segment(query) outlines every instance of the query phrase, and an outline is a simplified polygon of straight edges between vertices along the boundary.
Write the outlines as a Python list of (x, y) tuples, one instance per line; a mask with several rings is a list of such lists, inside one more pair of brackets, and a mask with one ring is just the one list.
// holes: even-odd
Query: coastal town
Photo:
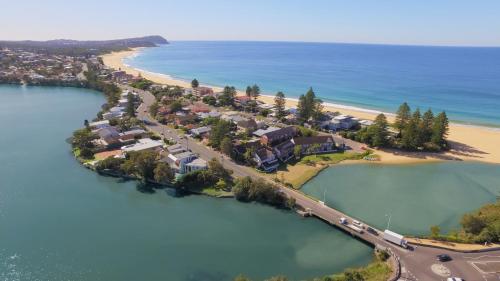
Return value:
[[(3, 83), (35, 85), (52, 85), (85, 87), (102, 91), (107, 100), (93, 120), (82, 120), (83, 127), (75, 131), (71, 140), (74, 155), (85, 166), (103, 175), (138, 180), (144, 192), (153, 192), (156, 188), (173, 187), (180, 192), (195, 193), (218, 197), (232, 197), (245, 202), (255, 201), (284, 209), (290, 209), (305, 217), (314, 216), (377, 248), (377, 260), (384, 268), (387, 279), (396, 280), (401, 274), (427, 276), (426, 261), (442, 252), (452, 253), (453, 249), (440, 243), (441, 250), (422, 248), (418, 253), (413, 251), (416, 245), (426, 246), (437, 242), (423, 242), (419, 239), (407, 239), (415, 246), (408, 246), (406, 238), (389, 230), (380, 230), (326, 205), (324, 201), (310, 198), (297, 190), (324, 168), (342, 161), (379, 162), (378, 147), (389, 147), (393, 149), (437, 152), (447, 149), (448, 120), (444, 112), (434, 116), (430, 110), (422, 115), (418, 109), (412, 112), (406, 103), (401, 105), (394, 124), (390, 124), (383, 113), (373, 119), (362, 119), (336, 111), (325, 110), (312, 88), (300, 97), (297, 106), (288, 106), (284, 93), (278, 92), (270, 104), (258, 99), (262, 94), (259, 85), (249, 85), (244, 93), (229, 85), (221, 89), (202, 85), (195, 79), (186, 87), (156, 83), (140, 75), (131, 74), (121, 69), (114, 69), (104, 64), (101, 57), (93, 55), (79, 57), (41, 54), (5, 48), (0, 51), (0, 78)], [(461, 263), (452, 269), (460, 272)]]

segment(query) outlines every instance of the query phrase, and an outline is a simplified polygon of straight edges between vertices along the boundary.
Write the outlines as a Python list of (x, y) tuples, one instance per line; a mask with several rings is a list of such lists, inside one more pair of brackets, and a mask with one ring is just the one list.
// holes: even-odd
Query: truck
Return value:
[(402, 247), (406, 249), (408, 247), (407, 242), (404, 238), (404, 236), (394, 232), (386, 229), (383, 234), (383, 239), (390, 242)]

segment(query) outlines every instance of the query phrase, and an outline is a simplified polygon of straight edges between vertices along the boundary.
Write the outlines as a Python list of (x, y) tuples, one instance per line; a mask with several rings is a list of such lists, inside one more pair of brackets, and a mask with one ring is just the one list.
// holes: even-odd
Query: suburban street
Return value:
[[(315, 216), (359, 239), (380, 248), (388, 248), (399, 258), (401, 265), (401, 280), (419, 280), (423, 281), (444, 280), (448, 277), (459, 277), (469, 281), (500, 281), (500, 250), (480, 253), (462, 253), (422, 246), (415, 246), (410, 250), (405, 249), (381, 239), (383, 230), (376, 230), (378, 236), (365, 231), (361, 234), (354, 231), (339, 222), (340, 218), (344, 217), (350, 221), (354, 219), (361, 221), (357, 218), (353, 218), (333, 208), (311, 198), (296, 190), (283, 186), (279, 186), (282, 192), (295, 199), (297, 204), (309, 211)], [(186, 144), (191, 151), (198, 154), (203, 159), (208, 160), (215, 158), (220, 160), (224, 167), (233, 171), (235, 177), (248, 176), (254, 178), (263, 176), (252, 168), (236, 164), (232, 160), (213, 150), (193, 140), (179, 136), (177, 131), (159, 123), (150, 117), (148, 111), (149, 106), (156, 101), (150, 92), (132, 89), (138, 93), (144, 102), (138, 108), (138, 118), (146, 121), (148, 129), (182, 144)], [(452, 257), (452, 261), (446, 262), (440, 262), (435, 259), (437, 254), (447, 254)], [(345, 142), (349, 146), (357, 145)], [(123, 85), (123, 89), (131, 89)]]

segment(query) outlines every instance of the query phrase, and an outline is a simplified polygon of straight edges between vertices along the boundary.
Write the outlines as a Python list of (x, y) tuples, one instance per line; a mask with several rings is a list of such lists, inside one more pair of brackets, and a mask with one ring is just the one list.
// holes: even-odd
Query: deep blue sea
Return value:
[(430, 107), (436, 111), (446, 110), (452, 120), (462, 123), (500, 127), (500, 48), (445, 47), (313, 43), (271, 42), (229, 42), (225, 41), (211, 42), (186, 41), (176, 42), (156, 48), (145, 49), (137, 56), (125, 59), (125, 63), (142, 70), (170, 75), (185, 80), (196, 78), (203, 84), (219, 86), (232, 85), (242, 90), (249, 84), (257, 83), (265, 93), (273, 95), (278, 91), (284, 91), (287, 97), (297, 97), (311, 87), (325, 102), (388, 112), (395, 112), (398, 106), (406, 100), (413, 108), (420, 107), (422, 111)]

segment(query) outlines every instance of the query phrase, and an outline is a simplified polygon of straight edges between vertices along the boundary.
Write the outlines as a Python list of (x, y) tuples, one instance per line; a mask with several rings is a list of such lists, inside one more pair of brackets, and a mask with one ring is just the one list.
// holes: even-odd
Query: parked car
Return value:
[(437, 260), (441, 262), (445, 262), (453, 260), (452, 259), (449, 255), (445, 254), (439, 254), (441, 255), (437, 255)]
[(356, 220), (353, 220), (352, 223), (358, 227), (363, 228), (364, 227), (362, 223)]
[(340, 223), (344, 225), (347, 225), (348, 223), (347, 219), (343, 217), (341, 218), (340, 219)]
[(451, 278), (447, 278), (447, 281), (465, 281), (465, 279), (454, 277), (449, 277)]
[(374, 229), (371, 227), (367, 227), (367, 232), (371, 233), (373, 235), (378, 236), (378, 232)]

